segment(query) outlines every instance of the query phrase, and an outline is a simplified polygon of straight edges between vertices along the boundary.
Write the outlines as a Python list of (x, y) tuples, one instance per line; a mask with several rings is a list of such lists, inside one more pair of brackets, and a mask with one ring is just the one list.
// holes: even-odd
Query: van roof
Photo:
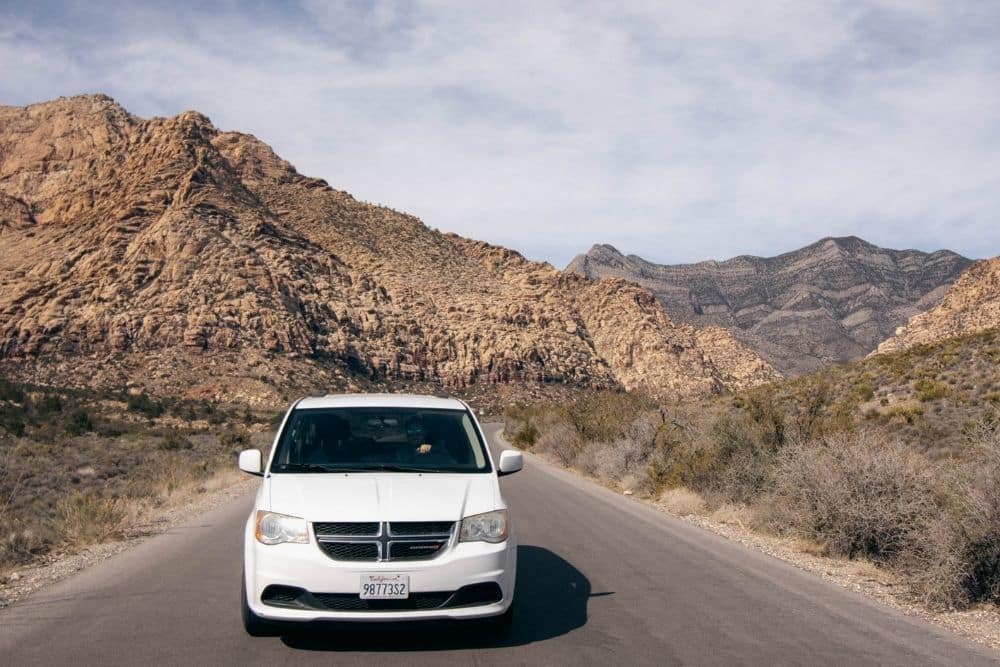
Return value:
[(466, 410), (465, 404), (454, 398), (439, 397), (427, 395), (375, 393), (356, 393), (354, 394), (328, 394), (324, 396), (310, 396), (299, 401), (296, 407), (300, 409), (331, 408), (390, 407), (426, 409), (439, 409)]

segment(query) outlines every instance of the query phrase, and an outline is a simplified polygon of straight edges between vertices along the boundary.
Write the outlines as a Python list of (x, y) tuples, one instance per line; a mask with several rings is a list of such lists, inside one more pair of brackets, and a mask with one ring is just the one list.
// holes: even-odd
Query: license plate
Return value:
[(392, 599), (407, 599), (409, 595), (409, 579), (407, 575), (391, 574), (379, 574), (375, 575), (361, 575), (360, 598), (377, 600)]

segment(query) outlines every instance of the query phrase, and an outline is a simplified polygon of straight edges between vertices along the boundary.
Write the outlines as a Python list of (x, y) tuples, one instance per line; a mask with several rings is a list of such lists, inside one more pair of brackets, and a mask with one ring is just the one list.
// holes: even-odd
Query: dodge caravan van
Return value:
[(259, 450), (242, 451), (238, 467), (263, 478), (245, 529), (242, 619), (250, 635), (271, 634), (276, 622), (343, 621), (398, 621), (424, 619), (482, 619), (477, 623), (498, 630), (510, 627), (516, 570), (516, 542), (511, 518), (497, 478), (522, 469), (521, 453), (506, 450), (494, 461), (473, 411), (460, 400), (426, 396), (358, 394), (303, 398), (292, 405), (284, 417), (266, 465)]

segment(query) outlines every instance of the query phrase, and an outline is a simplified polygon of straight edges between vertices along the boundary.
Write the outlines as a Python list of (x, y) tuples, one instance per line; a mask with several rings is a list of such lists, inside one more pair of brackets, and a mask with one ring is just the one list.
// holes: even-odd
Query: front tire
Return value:
[(257, 637), (272, 636), (276, 634), (276, 627), (271, 623), (262, 618), (253, 612), (249, 605), (247, 593), (245, 572), (241, 578), (241, 616), (244, 628), (247, 634), (253, 637)]

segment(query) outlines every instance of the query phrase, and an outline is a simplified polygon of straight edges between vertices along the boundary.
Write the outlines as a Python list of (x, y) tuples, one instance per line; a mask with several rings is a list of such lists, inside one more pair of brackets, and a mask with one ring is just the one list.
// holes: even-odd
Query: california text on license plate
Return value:
[(409, 594), (409, 580), (408, 575), (394, 574), (375, 574), (371, 575), (361, 575), (360, 599), (407, 599)]

